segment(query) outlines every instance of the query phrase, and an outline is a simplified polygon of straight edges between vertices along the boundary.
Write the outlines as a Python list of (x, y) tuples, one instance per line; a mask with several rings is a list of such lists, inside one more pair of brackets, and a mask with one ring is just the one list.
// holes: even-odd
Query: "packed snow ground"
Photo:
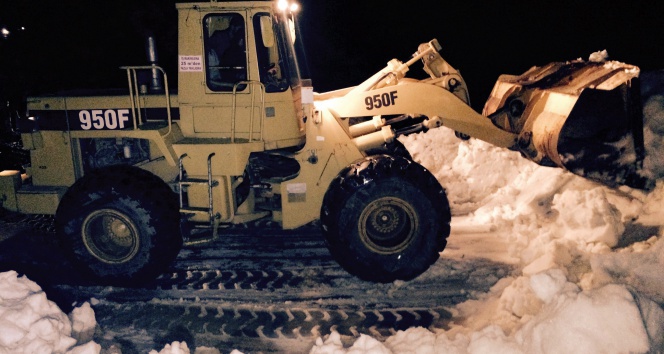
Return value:
[[(446, 189), (453, 209), (453, 230), (467, 230), (472, 233), (454, 232), (442, 257), (483, 256), (499, 262), (510, 262), (520, 267), (521, 275), (502, 278), (491, 290), (450, 309), (454, 317), (449, 329), (432, 331), (424, 328), (410, 328), (382, 341), (363, 335), (346, 348), (337, 332), (317, 340), (309, 353), (660, 353), (664, 352), (664, 240), (664, 181), (659, 181), (655, 189), (648, 193), (626, 188), (612, 190), (558, 169), (537, 166), (514, 153), (477, 140), (459, 141), (449, 129), (439, 129), (423, 134), (412, 135), (402, 139), (414, 158), (432, 171)], [(59, 310), (38, 285), (14, 272), (0, 273), (0, 353), (100, 353), (103, 349), (90, 338), (96, 324), (90, 304), (86, 302), (68, 315)], [(664, 112), (664, 96), (654, 95), (645, 104), (647, 158), (644, 168), (655, 177), (664, 177)], [(220, 352), (212, 348), (187, 348), (186, 343), (175, 342), (161, 349), (160, 354), (179, 353), (211, 354)], [(425, 276), (436, 277), (435, 265)], [(495, 245), (507, 250), (506, 254), (492, 249)]]

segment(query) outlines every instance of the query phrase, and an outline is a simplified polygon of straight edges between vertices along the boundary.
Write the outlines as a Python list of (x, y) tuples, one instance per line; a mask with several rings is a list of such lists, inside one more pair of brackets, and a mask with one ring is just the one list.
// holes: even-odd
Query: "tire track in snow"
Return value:
[[(67, 276), (43, 277), (54, 282), (48, 285), (60, 298), (58, 303), (66, 313), (69, 305), (92, 300), (100, 330), (95, 339), (105, 347), (115, 343), (141, 351), (161, 348), (172, 341), (194, 341), (196, 345), (214, 346), (226, 353), (235, 348), (245, 352), (306, 352), (318, 337), (336, 331), (349, 341), (363, 333), (382, 339), (401, 329), (417, 326), (428, 328), (445, 328), (451, 317), (446, 308), (472, 297), (473, 292), (485, 292), (494, 284), (489, 275), (509, 271), (507, 266), (480, 260), (454, 260), (443, 257), (426, 273), (412, 281), (380, 284), (361, 281), (347, 273), (332, 259), (316, 223), (296, 230), (283, 230), (272, 225), (255, 224), (235, 226), (223, 229), (219, 239), (204, 245), (185, 247), (169, 270), (153, 281), (139, 288), (102, 287), (70, 280)], [(31, 236), (25, 229), (32, 229), (38, 237), (29, 244), (37, 246), (44, 242), (52, 254), (53, 238), (52, 218), (41, 216), (6, 218), (0, 215), (0, 228), (24, 230), (12, 242)], [(19, 257), (35, 267), (58, 270), (44, 258), (26, 260), (29, 252)]]

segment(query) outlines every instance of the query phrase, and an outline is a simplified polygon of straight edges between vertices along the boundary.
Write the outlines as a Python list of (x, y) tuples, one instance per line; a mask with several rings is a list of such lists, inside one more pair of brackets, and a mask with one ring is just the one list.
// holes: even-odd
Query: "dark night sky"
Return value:
[[(664, 69), (664, 20), (664, 1), (538, 1), (514, 0), (492, 1), (401, 1), (394, 3), (372, 0), (303, 0), (300, 21), (315, 89), (320, 92), (358, 84), (394, 58), (406, 61), (421, 43), (437, 38), (443, 47), (442, 56), (461, 71), (469, 86), (474, 108), (480, 109), (498, 75), (503, 73), (518, 74), (535, 65), (586, 57), (594, 51), (606, 49), (612, 59), (638, 65), (644, 70)], [(174, 0), (88, 0), (46, 1), (0, 0), (0, 24), (11, 27), (26, 26), (26, 31), (16, 31), (6, 40), (0, 39), (0, 91), (7, 96), (12, 89), (20, 92), (53, 91), (62, 89), (118, 87), (124, 85), (126, 78), (118, 66), (145, 64), (143, 36), (151, 28), (159, 43), (160, 64), (168, 69), (173, 78), (177, 56)], [(420, 69), (411, 72), (420, 76)]]

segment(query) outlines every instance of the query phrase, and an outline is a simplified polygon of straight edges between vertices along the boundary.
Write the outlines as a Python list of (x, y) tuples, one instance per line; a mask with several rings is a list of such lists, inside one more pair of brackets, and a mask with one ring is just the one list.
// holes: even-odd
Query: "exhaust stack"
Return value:
[[(157, 66), (158, 58), (155, 39), (153, 36), (148, 36), (146, 43), (146, 51), (149, 63), (153, 66)], [(150, 87), (150, 92), (160, 92), (164, 90), (163, 84), (163, 80), (160, 72), (157, 68), (153, 68), (152, 73)]]

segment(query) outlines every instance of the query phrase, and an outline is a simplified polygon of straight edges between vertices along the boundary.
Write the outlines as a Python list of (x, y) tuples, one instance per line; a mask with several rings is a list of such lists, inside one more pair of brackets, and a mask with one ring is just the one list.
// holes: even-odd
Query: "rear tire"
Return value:
[(350, 273), (364, 280), (379, 282), (390, 282), (396, 280), (409, 280), (424, 272), (439, 258), (439, 254), (445, 247), (450, 231), (449, 225), (451, 218), (449, 205), (445, 192), (433, 175), (422, 166), (406, 158), (382, 155), (365, 158), (344, 169), (331, 184), (324, 198), (321, 214), (323, 233), (330, 251), (339, 264)]
[(179, 230), (179, 204), (176, 196), (164, 182), (154, 175), (139, 168), (128, 166), (110, 166), (92, 172), (77, 181), (64, 195), (56, 213), (56, 229), (65, 250), (73, 261), (97, 281), (114, 285), (135, 285), (151, 280), (164, 270), (177, 255), (182, 245), (182, 238)]

